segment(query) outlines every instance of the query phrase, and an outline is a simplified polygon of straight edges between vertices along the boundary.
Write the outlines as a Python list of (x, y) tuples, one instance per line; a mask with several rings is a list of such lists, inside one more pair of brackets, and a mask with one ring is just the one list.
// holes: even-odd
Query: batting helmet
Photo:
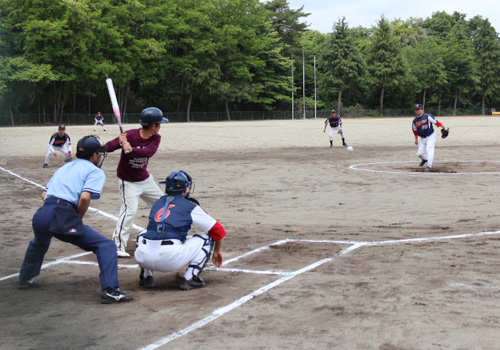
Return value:
[(159, 109), (155, 107), (150, 107), (145, 109), (141, 112), (140, 119), (140, 124), (143, 126), (148, 126), (157, 123), (168, 123), (169, 121), (168, 119), (163, 117), (163, 112)]
[(89, 160), (94, 153), (100, 153), (101, 157), (96, 165), (99, 167), (101, 166), (103, 161), (106, 156), (106, 151), (104, 142), (97, 137), (92, 135), (84, 137), (78, 141), (77, 146), (77, 150), (76, 157), (78, 158), (85, 159)]
[(165, 181), (161, 181), (160, 184), (165, 184), (165, 192), (169, 195), (175, 195), (182, 194), (185, 188), (190, 188), (194, 185), (191, 177), (186, 171), (180, 170), (172, 173), (167, 177)]

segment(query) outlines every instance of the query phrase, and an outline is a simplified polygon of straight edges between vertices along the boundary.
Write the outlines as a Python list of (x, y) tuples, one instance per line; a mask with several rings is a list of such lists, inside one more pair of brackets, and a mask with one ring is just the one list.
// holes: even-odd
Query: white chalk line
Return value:
[[(417, 171), (410, 171), (380, 170), (360, 168), (360, 167), (365, 166), (384, 164), (409, 163), (416, 163), (416, 161), (389, 161), (385, 162), (376, 162), (355, 164), (348, 167), (353, 170), (369, 172), (380, 173), (398, 174), (419, 175), (425, 174), (426, 175), (483, 175), (500, 174), (500, 172), (458, 172), (454, 173), (438, 172), (433, 171), (429, 172)], [(441, 160), (440, 163), (454, 162), (463, 163), (476, 163), (485, 162), (500, 163), (500, 160)]]
[[(335, 257), (345, 255), (361, 247), (368, 246), (374, 246), (403, 244), (407, 243), (475, 237), (499, 234), (500, 231), (492, 231), (476, 233), (447, 236), (381, 241), (367, 241), (363, 242), (334, 240), (313, 240), (309, 239), (303, 240), (290, 238), (278, 241), (251, 251), (226, 261), (223, 266), (241, 259), (268, 249), (272, 246), (284, 244), (288, 242), (347, 244), (351, 246), (338, 253), (333, 257), (323, 259), (296, 271), (292, 272), (266, 271), (249, 270), (245, 269), (213, 268), (222, 271), (253, 273), (275, 275), (281, 275), (282, 277), (275, 281), (239, 299), (224, 307), (216, 309), (208, 316), (179, 331), (173, 333), (165, 337), (154, 343), (142, 348), (143, 349), (155, 349), (192, 332), (208, 324), (220, 317), (244, 304), (255, 297), (260, 295), (277, 286), (303, 273), (311, 270), (335, 259)], [(72, 260), (91, 253), (85, 252), (42, 265), (42, 269), (62, 263), (69, 263), (99, 266), (96, 262)], [(44, 187), (0, 167), (0, 169), (5, 171), (17, 177), (42, 188)], [(119, 264), (118, 266), (124, 268), (138, 268), (138, 264)], [(112, 218), (117, 218), (100, 210), (92, 208), (94, 212)], [(0, 278), (0, 281), (17, 276), (18, 273)], [(469, 287), (469, 286), (457, 283), (451, 285)], [(498, 287), (483, 287), (490, 289), (494, 289)], [(210, 266), (206, 269), (212, 269)]]
[(156, 349), (172, 341), (190, 333), (210, 323), (218, 318), (244, 304), (255, 297), (262, 294), (275, 287), (303, 273), (311, 270), (325, 263), (331, 262), (336, 257), (345, 255), (361, 247), (370, 246), (379, 246), (389, 244), (393, 245), (417, 242), (450, 239), (466, 238), (500, 234), (500, 230), (498, 231), (484, 232), (458, 235), (435, 237), (406, 239), (375, 242), (332, 241), (326, 240), (311, 240), (287, 239), (276, 242), (268, 246), (262, 247), (232, 259), (232, 261), (236, 261), (242, 258), (255, 253), (263, 251), (272, 245), (281, 244), (288, 242), (328, 243), (341, 244), (351, 244), (349, 247), (336, 254), (334, 257), (323, 259), (296, 271), (291, 272), (277, 280), (251, 293), (246, 295), (226, 306), (215, 310), (208, 316), (179, 331), (173, 333), (145, 347), (140, 350), (151, 350)]
[[(246, 295), (226, 306), (215, 310), (208, 316), (195, 323), (160, 340), (140, 349), (145, 350), (152, 350), (164, 345), (191, 332), (200, 328), (244, 304), (255, 297), (263, 294), (273, 288), (295, 277), (311, 270), (333, 260), (334, 257), (330, 258), (326, 258), (309, 265), (277, 280), (258, 289)], [(344, 255), (354, 250), (360, 246), (354, 245), (335, 255), (337, 256)]]
[(496, 290), (500, 290), (500, 287), (490, 286), (483, 286), (473, 285), (469, 285), (462, 283), (450, 283), (451, 286), (459, 287), (463, 287), (471, 289), (477, 289)]
[[(84, 252), (73, 255), (69, 257), (65, 257), (49, 263), (43, 264), (41, 268), (42, 269), (55, 265), (68, 262), (68, 260), (76, 258), (87, 255), (92, 254), (92, 252)], [(5, 172), (22, 180), (40, 188), (45, 189), (45, 187), (11, 171), (0, 166), (0, 170)], [(105, 212), (97, 208), (89, 207), (88, 210), (94, 213), (99, 214), (106, 217), (117, 221), (118, 219), (117, 217), (111, 214)], [(8, 279), (18, 277), (20, 273), (17, 273), (6, 276), (0, 277), (0, 282)], [(133, 223), (133, 228), (139, 230), (143, 230), (143, 228)]]

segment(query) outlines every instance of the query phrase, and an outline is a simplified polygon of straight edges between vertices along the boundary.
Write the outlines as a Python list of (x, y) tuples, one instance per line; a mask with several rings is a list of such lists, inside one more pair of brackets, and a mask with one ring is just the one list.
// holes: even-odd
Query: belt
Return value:
[(59, 204), (59, 203), (63, 204), (67, 206), (76, 208), (75, 204), (72, 203), (66, 200), (58, 198), (52, 197), (50, 197), (45, 200), (45, 203), (55, 203)]
[[(173, 241), (169, 240), (163, 240), (161, 243), (161, 245), (173, 245), (174, 243)], [(143, 244), (147, 244), (147, 240), (145, 239), (143, 239)]]

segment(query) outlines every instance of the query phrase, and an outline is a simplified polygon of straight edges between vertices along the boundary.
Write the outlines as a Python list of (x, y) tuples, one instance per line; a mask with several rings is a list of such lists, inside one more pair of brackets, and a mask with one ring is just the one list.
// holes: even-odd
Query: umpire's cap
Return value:
[(159, 108), (153, 107), (148, 107), (141, 112), (140, 119), (140, 124), (143, 126), (148, 126), (157, 123), (168, 123), (169, 121), (168, 119), (163, 117), (163, 113)]
[(185, 188), (192, 187), (193, 184), (191, 176), (186, 172), (181, 170), (172, 173), (167, 177), (165, 181), (160, 181), (159, 184), (165, 184), (165, 193), (169, 195), (175, 195), (182, 194)]
[(415, 108), (416, 110), (419, 109), (423, 109), (424, 108), (422, 104), (415, 104)]
[(90, 135), (84, 137), (78, 141), (77, 146), (77, 150), (76, 157), (83, 159), (90, 159), (94, 153), (99, 153), (106, 154), (105, 143), (96, 136)]

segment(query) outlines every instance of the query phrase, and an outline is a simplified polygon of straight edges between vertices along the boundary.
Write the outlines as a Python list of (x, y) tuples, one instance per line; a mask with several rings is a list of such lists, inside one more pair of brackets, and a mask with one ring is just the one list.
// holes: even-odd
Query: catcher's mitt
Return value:
[(447, 138), (449, 134), (449, 130), (451, 129), (447, 128), (445, 129), (441, 129), (442, 139), (443, 139)]
[(72, 157), (71, 156), (67, 156), (64, 161), (65, 161), (65, 163), (71, 162), (72, 161)]

